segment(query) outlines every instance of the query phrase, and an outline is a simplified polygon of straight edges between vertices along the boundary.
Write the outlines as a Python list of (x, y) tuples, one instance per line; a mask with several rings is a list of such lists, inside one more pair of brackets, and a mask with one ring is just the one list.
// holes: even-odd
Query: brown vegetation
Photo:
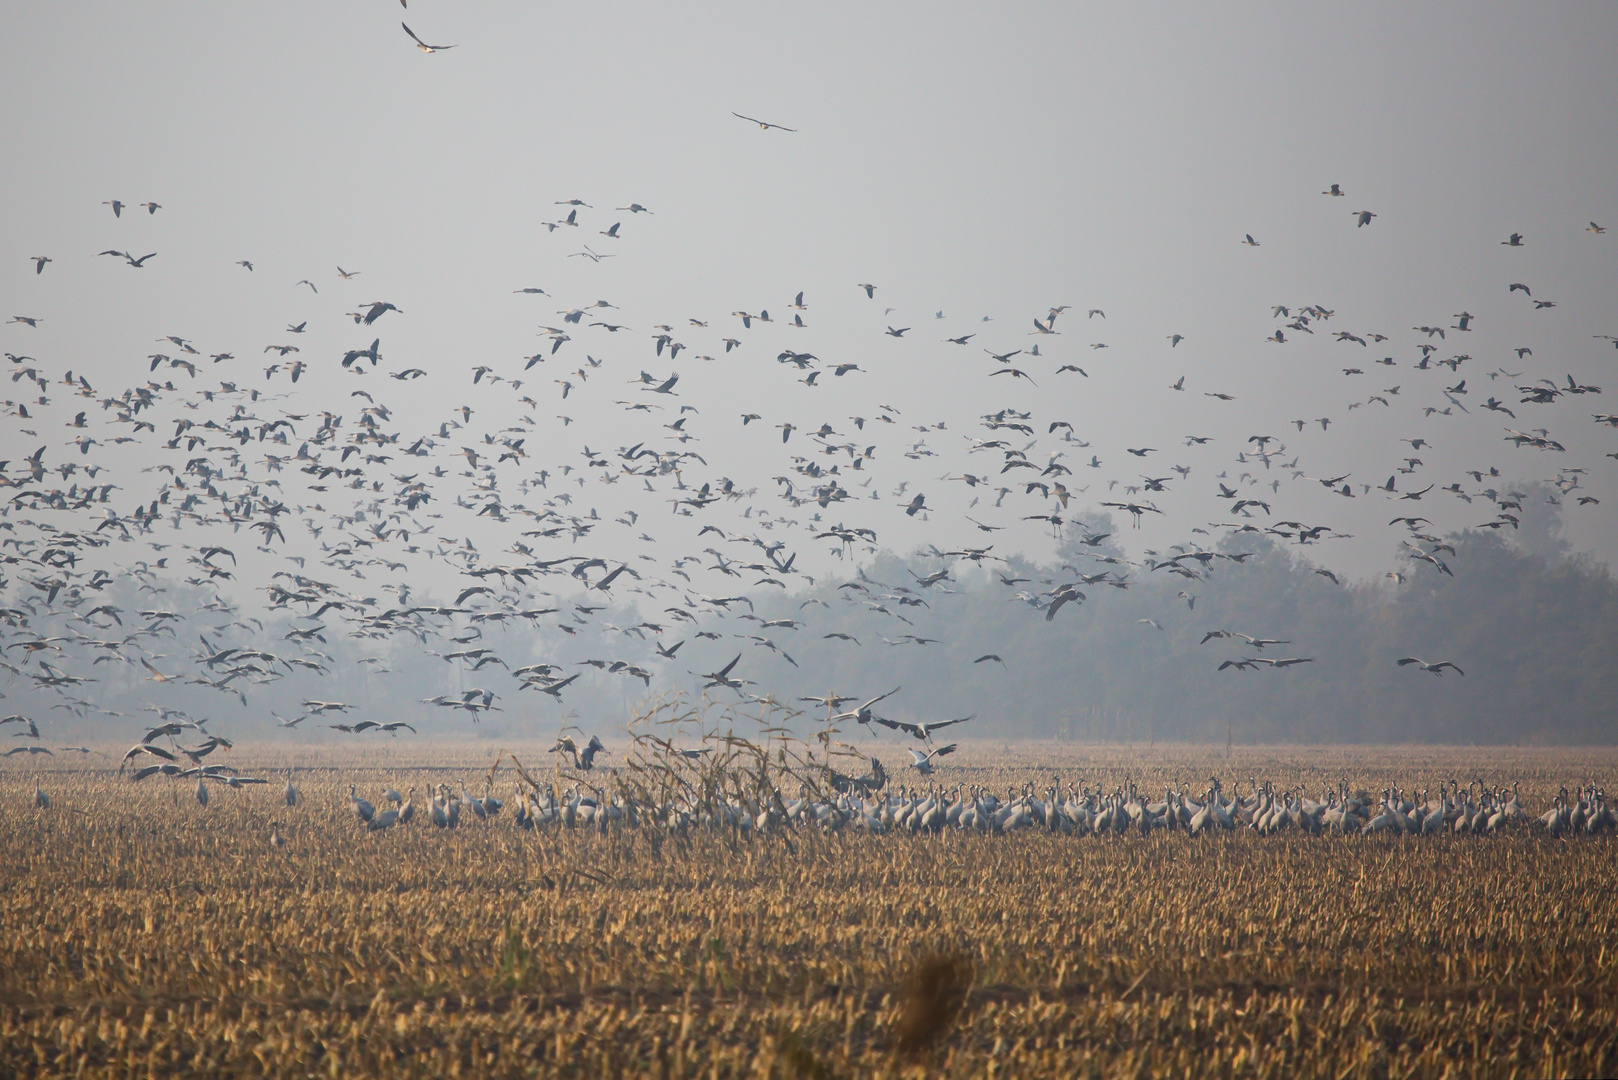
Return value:
[[(1135, 834), (1081, 839), (1032, 830), (1012, 835), (824, 835), (812, 829), (756, 838), (699, 829), (681, 844), (655, 843), (648, 829), (519, 831), (507, 813), (445, 832), (423, 822), (367, 833), (348, 807), (349, 782), (374, 799), (383, 787), (480, 778), (493, 758), (307, 758), (300, 807), (283, 806), (279, 783), (238, 792), (222, 787), (200, 808), (188, 783), (118, 781), (105, 766), (45, 773), (51, 808), (32, 810), (32, 774), (9, 771), (0, 790), (0, 1074), (226, 1074), (687, 1076), (1009, 1075), (1274, 1076), (1612, 1075), (1618, 1072), (1618, 943), (1611, 834), (1555, 840), (1528, 828), (1486, 837)], [(938, 778), (995, 785), (1131, 775), (1146, 789), (1178, 776), (1419, 782), (1440, 775), (1521, 781), (1529, 810), (1541, 810), (1557, 787), (1610, 771), (1610, 755), (1475, 751), (1328, 751), (1079, 750), (1026, 746), (963, 748)], [(242, 747), (232, 763), (270, 767)], [(272, 819), (288, 843), (271, 847)]]

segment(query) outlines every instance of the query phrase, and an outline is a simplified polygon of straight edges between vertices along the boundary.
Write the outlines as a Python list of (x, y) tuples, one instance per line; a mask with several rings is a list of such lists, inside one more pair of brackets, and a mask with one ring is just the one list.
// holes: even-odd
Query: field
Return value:
[[(1529, 1076), (1618, 1074), (1618, 904), (1613, 833), (1552, 839), (1536, 826), (1484, 837), (1334, 836), (1164, 833), (1078, 838), (1031, 829), (1007, 835), (824, 835), (813, 828), (754, 838), (719, 829), (676, 838), (652, 829), (517, 829), (510, 817), (511, 768), (496, 775), (505, 812), (446, 832), (424, 821), (367, 833), (348, 805), (348, 784), (380, 804), (382, 790), (446, 782), (481, 793), (494, 748), (407, 743), (365, 754), (238, 745), (228, 763), (273, 783), (239, 791), (216, 785), (203, 808), (186, 782), (116, 778), (117, 749), (73, 763), (58, 755), (36, 773), (53, 804), (33, 809), (34, 770), (9, 760), (0, 778), (0, 1075), (640, 1076)], [(1537, 815), (1560, 788), (1612, 775), (1612, 751), (1118, 747), (977, 744), (945, 760), (936, 780), (1006, 788), (1064, 780), (1195, 788), (1215, 773), (1230, 782), (1425, 786), (1441, 777), (1521, 783), (1524, 806)], [(281, 786), (294, 763), (302, 805), (284, 806)], [(544, 747), (526, 746), (517, 756), (550, 771)], [(288, 843), (269, 844), (272, 820)]]

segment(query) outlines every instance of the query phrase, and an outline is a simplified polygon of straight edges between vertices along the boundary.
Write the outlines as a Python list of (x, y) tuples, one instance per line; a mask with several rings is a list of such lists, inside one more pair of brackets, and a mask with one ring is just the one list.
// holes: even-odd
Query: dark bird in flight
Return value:
[(733, 111), (733, 115), (737, 117), (759, 125), (761, 130), (776, 129), (794, 133), (797, 129), (788, 128), (781, 125), (771, 123), (742, 115)]
[(416, 44), (419, 49), (425, 53), (429, 54), (439, 51), (456, 47), (453, 45), (430, 45), (422, 41), (405, 23), (401, 22), (402, 27), (406, 33)]
[(973, 716), (929, 723), (912, 723), (891, 720), (873, 715), (872, 718), (875, 722), (892, 729), (906, 733), (921, 741), (931, 742), (931, 732), (950, 726), (972, 720)]

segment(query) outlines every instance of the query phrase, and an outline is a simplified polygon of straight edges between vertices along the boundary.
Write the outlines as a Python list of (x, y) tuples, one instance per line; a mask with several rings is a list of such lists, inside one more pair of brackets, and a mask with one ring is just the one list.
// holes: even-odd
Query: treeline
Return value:
[[(882, 603), (911, 621), (908, 627), (866, 605), (866, 593), (829, 584), (804, 597), (777, 597), (759, 607), (761, 617), (786, 618), (807, 599), (811, 629), (776, 637), (798, 666), (776, 659), (761, 671), (760, 683), (792, 695), (877, 693), (904, 685), (889, 707), (894, 717), (934, 720), (975, 714), (971, 734), (1071, 739), (1278, 742), (1608, 743), (1618, 737), (1618, 592), (1606, 567), (1566, 553), (1533, 554), (1498, 533), (1470, 531), (1450, 536), (1440, 558), (1453, 576), (1423, 561), (1403, 559), (1402, 579), (1344, 586), (1317, 572), (1310, 548), (1284, 547), (1262, 534), (1234, 534), (1214, 546), (1223, 555), (1251, 554), (1240, 562), (1216, 558), (1196, 579), (1136, 569), (1126, 590), (1103, 584), (1080, 586), (1085, 601), (1065, 604), (1049, 622), (1017, 592), (1034, 596), (1109, 566), (1081, 553), (1119, 554), (1068, 543), (1054, 568), (1018, 562), (951, 574), (961, 580), (922, 588), (917, 580), (941, 567), (941, 559), (879, 560), (861, 584), (874, 595), (906, 596), (882, 585), (908, 587), (927, 607)], [(1396, 662), (1403, 657), (1455, 662), (1466, 673), (1436, 676)], [(1219, 669), (1222, 661), (1252, 659), (1308, 658), (1293, 666)], [(1285, 641), (1256, 650), (1239, 637), (1206, 637), (1211, 630)], [(1111, 532), (1110, 521), (1091, 519), (1094, 532)], [(861, 644), (823, 637), (845, 632)]]
[[(60, 669), (96, 680), (56, 690), (29, 685), (38, 664), (12, 668), (5, 680), (14, 708), (47, 714), (66, 738), (131, 733), (154, 703), (214, 718), (221, 733), (339, 738), (329, 722), (408, 720), (426, 734), (540, 738), (570, 724), (611, 734), (646, 697), (673, 689), (700, 692), (701, 677), (742, 654), (731, 675), (815, 718), (823, 711), (798, 699), (835, 693), (863, 699), (902, 686), (878, 711), (897, 720), (974, 718), (961, 735), (1081, 741), (1611, 743), (1618, 737), (1618, 589), (1606, 568), (1559, 542), (1555, 508), (1541, 504), (1518, 531), (1465, 531), (1428, 545), (1451, 573), (1405, 554), (1398, 578), (1347, 585), (1319, 572), (1320, 545), (1283, 544), (1261, 531), (1232, 532), (1209, 546), (1215, 558), (1129, 564), (1111, 518), (1079, 515), (1051, 565), (936, 553), (878, 557), (848, 579), (822, 581), (804, 592), (755, 587), (750, 600), (680, 618), (645, 601), (581, 615), (566, 596), (551, 599), (573, 632), (517, 619), (473, 621), (467, 614), (422, 616), (409, 632), (367, 633), (333, 613), (318, 637), (289, 641), (294, 612), (229, 605), (210, 589), (172, 582), (163, 593), (130, 578), (35, 609), (28, 632), (111, 638), (150, 622), (158, 632), (116, 652), (90, 642), (43, 654)], [(137, 658), (148, 655), (158, 672), (218, 678), (240, 660), (208, 667), (201, 658), (225, 646), (260, 649), (304, 663), (253, 661), (259, 668), (216, 687), (179, 680), (155, 683)], [(579, 676), (557, 700), (522, 686), (511, 671), (536, 662)], [(492, 690), (498, 708), (480, 716), (422, 701)], [(124, 611), (125, 627), (94, 631), (77, 613), (108, 602)], [(299, 717), (308, 699), (349, 702), (354, 712), (311, 716), (290, 730), (274, 721)], [(1054, 589), (1075, 582), (1080, 593), (1047, 621), (1044, 607)], [(1396, 660), (1452, 661), (1466, 673), (1435, 676)], [(51, 708), (73, 698), (123, 714), (115, 718), (78, 706), (82, 716)], [(497, 658), (479, 668), (447, 654), (480, 648)], [(1219, 667), (1252, 660), (1307, 659), (1291, 666)], [(155, 607), (180, 616), (152, 621), (135, 613)], [(1275, 641), (1260, 650), (1238, 635)], [(656, 652), (683, 640), (672, 660)], [(614, 660), (646, 673), (611, 669)]]

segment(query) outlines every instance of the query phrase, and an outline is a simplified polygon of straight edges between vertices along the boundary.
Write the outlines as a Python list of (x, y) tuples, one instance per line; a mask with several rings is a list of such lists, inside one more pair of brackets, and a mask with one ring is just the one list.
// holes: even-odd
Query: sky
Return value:
[[(508, 504), (520, 477), (639, 442), (701, 454), (681, 475), (748, 488), (813, 574), (850, 570), (806, 534), (814, 511), (776, 499), (809, 430), (829, 422), (840, 441), (879, 447), (868, 471), (842, 481), (863, 503), (832, 504), (821, 519), (874, 528), (886, 549), (978, 543), (1045, 558), (1056, 548), (1047, 501), (1016, 490), (996, 509), (1000, 454), (969, 451), (984, 413), (1025, 410), (1038, 437), (1009, 436), (1042, 466), (1058, 452), (1078, 511), (1151, 477), (1174, 477), (1129, 549), (1212, 541), (1232, 513), (1216, 482), (1274, 503), (1275, 515), (1332, 528), (1308, 556), (1353, 578), (1377, 578), (1397, 564), (1392, 516), (1421, 510), (1444, 532), (1494, 517), (1480, 489), (1569, 476), (1597, 503), (1563, 506), (1572, 546), (1611, 562), (1618, 533), (1618, 431), (1590, 419), (1612, 408), (1618, 327), (1618, 76), (1610, 61), (1618, 15), (1611, 5), (1104, 6), (1072, 5), (467, 5), (370, 3), (26, 5), (6, 12), (0, 54), (8, 152), (0, 160), (0, 293), (40, 326), (0, 325), (3, 348), (113, 390), (140, 382), (170, 333), (231, 357), (176, 385), (253, 384), (286, 412), (356, 416), (366, 391), (410, 438), (461, 417), (432, 464), (505, 428), (526, 428), (530, 460), (500, 470)], [(645, 519), (592, 534), (586, 553), (617, 559), (700, 551), (703, 516), (674, 518), (667, 484), (629, 496), (633, 481), (572, 487), (571, 511)], [(67, 438), (9, 414), (0, 449), (14, 463), (46, 440), (51, 462), (75, 456)], [(1520, 406), (1514, 384), (1570, 376), (1607, 393)], [(788, 348), (860, 369), (807, 386), (775, 355)], [(132, 469), (164, 456), (134, 444), (108, 459), (129, 504), (147, 497)], [(561, 351), (523, 371), (564, 311), (600, 300)], [(1326, 307), (1334, 316), (1275, 344), (1273, 305)], [(1471, 502), (1435, 489), (1417, 504), (1372, 491), (1415, 455), (1396, 491), (1461, 483)], [(263, 347), (294, 342), (311, 369), (294, 388)], [(337, 359), (377, 337), (384, 360), (364, 377), (345, 373)], [(1565, 452), (1512, 448), (1505, 428), (1548, 428)], [(445, 522), (442, 534), (500, 550), (514, 535)], [(1270, 468), (1235, 458), (1257, 434), (1285, 444)], [(1463, 367), (1416, 371), (1417, 345), (1431, 342)], [(1294, 475), (1349, 476), (1359, 498), (1346, 500)], [(374, 299), (398, 306), (370, 327), (343, 316)], [(680, 374), (678, 396), (650, 395), (633, 379)], [(650, 343), (659, 323), (687, 347), (672, 363)], [(776, 321), (745, 330), (731, 312), (763, 309)], [(95, 252), (158, 253), (140, 270)], [(1032, 322), (1062, 304), (1053, 335), (1034, 335)], [(401, 18), (426, 42), (456, 47), (426, 55), (404, 34)], [(724, 509), (726, 530), (752, 528), (738, 503)], [(1517, 412), (1515, 421), (1479, 407), (1491, 394)], [(1027, 374), (1001, 378), (985, 347)], [(801, 289), (806, 329), (785, 326)], [(579, 226), (550, 227), (580, 198)], [(523, 387), (472, 378), (478, 365)], [(760, 130), (733, 111), (797, 130)], [(1336, 330), (1388, 341), (1337, 342)], [(930, 512), (902, 512), (917, 492)], [(1046, 429), (1069, 421), (1077, 442)], [(979, 534), (966, 515), (1005, 531)]]

